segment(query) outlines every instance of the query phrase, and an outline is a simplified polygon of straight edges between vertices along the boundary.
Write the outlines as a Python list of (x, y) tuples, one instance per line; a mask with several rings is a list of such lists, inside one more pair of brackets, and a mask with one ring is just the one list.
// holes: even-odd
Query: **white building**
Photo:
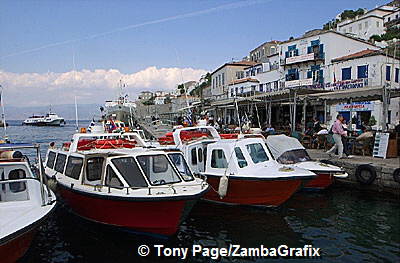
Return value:
[(259, 93), (275, 91), (279, 90), (281, 86), (281, 82), (283, 74), (282, 68), (279, 67), (279, 56), (280, 55), (276, 54), (268, 57), (269, 62), (263, 63), (259, 63), (253, 66), (248, 67), (244, 69), (244, 78), (235, 81), (229, 85), (229, 90), (228, 97), (245, 96), (253, 95)]
[(166, 97), (164, 96), (157, 96), (159, 97), (155, 97), (154, 100), (154, 104), (156, 105), (160, 105), (165, 103), (165, 101)]
[(218, 68), (213, 72), (211, 74), (211, 93), (214, 100), (226, 99), (228, 91), (228, 85), (234, 81), (240, 79), (244, 78), (244, 69), (257, 63), (250, 61), (241, 61), (239, 62), (234, 62), (226, 63)]
[(348, 34), (365, 40), (369, 40), (371, 36), (376, 35), (381, 35), (385, 33), (386, 28), (384, 24), (387, 21), (384, 21), (385, 16), (392, 15), (395, 11), (396, 7), (388, 5), (383, 5), (367, 12), (363, 15), (359, 16), (354, 19), (341, 21), (341, 22), (337, 24), (337, 31), (343, 34)]
[(139, 94), (138, 98), (139, 100), (144, 101), (150, 100), (153, 96), (154, 94), (152, 92), (148, 91), (143, 91)]
[[(329, 84), (326, 88), (335, 90), (381, 87), (385, 85), (393, 88), (400, 89), (400, 61), (391, 57), (386, 57), (383, 52), (374, 50), (365, 50), (334, 59), (332, 61), (333, 73), (336, 79), (333, 83)], [(381, 121), (382, 111), (382, 101), (366, 101), (362, 102), (349, 104), (348, 103), (333, 105), (329, 108), (332, 117), (336, 116), (339, 113), (343, 115), (346, 120), (355, 119), (355, 123), (359, 128), (362, 123), (367, 123), (371, 116), (374, 116), (378, 125)], [(400, 121), (399, 110), (400, 98), (392, 98), (389, 105), (387, 123), (395, 125)]]
[(400, 8), (398, 8), (392, 13), (384, 16), (384, 24), (386, 28), (393, 27), (391, 26), (395, 26), (399, 27), (400, 25)]
[(280, 63), (284, 70), (285, 88), (293, 88), (305, 86), (317, 88), (323, 88), (324, 83), (329, 83), (334, 81), (333, 71), (331, 63), (332, 59), (344, 56), (367, 49), (379, 50), (378, 47), (364, 40), (353, 38), (347, 35), (342, 34), (335, 31), (315, 30), (299, 38), (286, 41), (280, 44)]

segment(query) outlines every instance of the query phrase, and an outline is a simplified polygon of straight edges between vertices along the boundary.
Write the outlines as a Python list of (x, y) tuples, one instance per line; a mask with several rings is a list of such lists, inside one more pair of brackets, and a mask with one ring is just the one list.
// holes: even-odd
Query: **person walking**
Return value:
[(333, 147), (325, 153), (327, 153), (330, 155), (336, 151), (337, 148), (338, 150), (338, 154), (340, 159), (343, 158), (343, 149), (342, 136), (346, 136), (347, 132), (343, 129), (342, 123), (344, 118), (343, 117), (341, 114), (338, 114), (335, 122), (332, 127), (333, 138), (335, 143)]

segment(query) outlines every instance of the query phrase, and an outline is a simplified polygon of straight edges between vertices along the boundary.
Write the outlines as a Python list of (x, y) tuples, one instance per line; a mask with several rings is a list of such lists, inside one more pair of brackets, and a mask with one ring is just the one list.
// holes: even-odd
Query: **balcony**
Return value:
[(289, 57), (282, 61), (281, 60), (281, 64), (286, 65), (291, 65), (305, 62), (317, 60), (322, 59), (322, 61), (325, 57), (325, 53), (307, 53), (309, 54), (298, 55), (300, 56)]
[(303, 86), (309, 86), (314, 84), (314, 82), (312, 78), (307, 79), (295, 80), (290, 81), (286, 81), (285, 84), (285, 88), (291, 88)]

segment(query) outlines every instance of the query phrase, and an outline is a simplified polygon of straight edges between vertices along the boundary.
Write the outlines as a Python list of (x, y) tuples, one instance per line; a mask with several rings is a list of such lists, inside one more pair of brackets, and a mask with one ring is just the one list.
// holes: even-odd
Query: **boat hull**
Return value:
[(153, 201), (119, 200), (108, 198), (98, 197), (78, 191), (67, 188), (59, 185), (58, 188), (62, 198), (72, 210), (75, 214), (89, 220), (99, 223), (124, 229), (133, 232), (152, 234), (164, 236), (169, 236), (173, 235), (177, 232), (180, 222), (184, 219), (183, 216), (188, 214), (188, 210), (193, 206), (193, 202), (199, 198), (195, 198), (188, 200), (157, 200), (157, 198), (152, 199)]
[(11, 263), (16, 262), (19, 258), (23, 257), (27, 250), (28, 250), (35, 235), (37, 227), (33, 227), (28, 229), (27, 229), (13, 238), (5, 242), (4, 244), (0, 244), (0, 254), (1, 262), (4, 263)]
[(332, 185), (334, 181), (334, 177), (329, 174), (319, 173), (317, 173), (317, 177), (306, 183), (304, 187), (305, 190), (321, 190), (325, 189), (331, 185)]
[[(251, 179), (253, 180), (230, 177), (228, 185), (227, 195), (222, 200), (216, 191), (209, 191), (204, 197), (205, 200), (237, 205), (255, 205), (276, 207), (282, 204), (286, 201), (302, 186), (302, 179), (291, 179), (267, 180), (259, 179), (261, 180)], [(218, 189), (221, 176), (213, 176), (207, 175), (207, 182), (211, 185), (213, 189)]]
[(60, 126), (64, 124), (64, 120), (55, 120), (53, 121), (48, 121), (50, 122), (45, 121), (31, 122), (23, 122), (24, 125), (35, 126)]

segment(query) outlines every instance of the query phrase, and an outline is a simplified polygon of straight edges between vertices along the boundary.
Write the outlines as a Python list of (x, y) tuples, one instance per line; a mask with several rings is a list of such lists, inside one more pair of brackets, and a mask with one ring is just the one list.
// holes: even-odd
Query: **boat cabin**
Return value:
[(173, 150), (164, 151), (155, 149), (149, 149), (142, 147), (130, 147), (108, 148), (95, 147), (100, 142), (107, 142), (112, 141), (112, 145), (117, 140), (135, 139), (142, 146), (147, 146), (136, 133), (127, 134), (95, 134), (75, 134), (68, 148), (64, 146), (60, 149), (50, 148), (47, 155), (46, 162), (46, 174), (50, 177), (55, 177), (58, 182), (64, 182), (70, 185), (75, 185), (106, 187), (120, 189), (124, 189), (128, 188), (137, 189), (180, 183), (191, 182), (195, 180), (183, 156), (179, 151)]

